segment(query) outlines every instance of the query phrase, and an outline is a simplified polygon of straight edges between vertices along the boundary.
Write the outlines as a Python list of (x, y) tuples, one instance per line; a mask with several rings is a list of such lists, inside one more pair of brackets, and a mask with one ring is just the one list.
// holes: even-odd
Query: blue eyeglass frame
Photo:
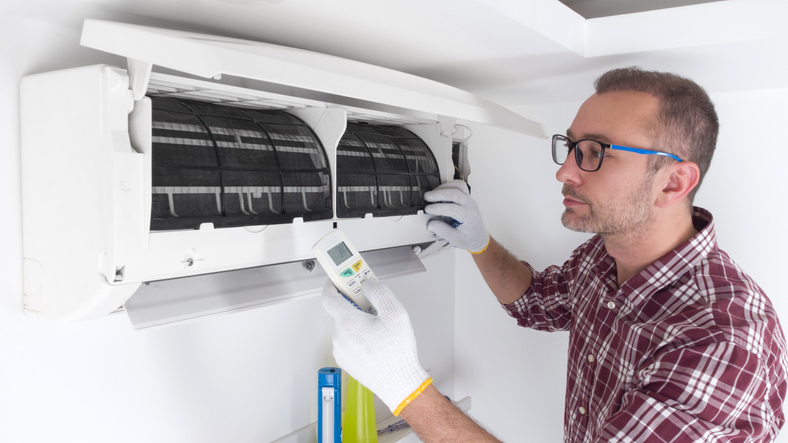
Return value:
[[(594, 172), (600, 170), (604, 156), (600, 158), (599, 164), (596, 169), (591, 171), (584, 169), (580, 166), (582, 162), (582, 158), (578, 158), (578, 150), (575, 149), (578, 144), (583, 141), (592, 141), (602, 146), (602, 154), (604, 154), (604, 150), (607, 149), (620, 150), (645, 155), (658, 155), (671, 158), (679, 162), (683, 162), (684, 161), (677, 156), (666, 152), (624, 146), (600, 142), (600, 141), (592, 139), (581, 139), (577, 141), (572, 141), (568, 136), (557, 134), (552, 136), (552, 145), (553, 151), (555, 151), (556, 141), (558, 137), (564, 139), (569, 143), (570, 151), (575, 150), (575, 157), (576, 163), (580, 169), (589, 172)], [(560, 165), (563, 163), (558, 163), (554, 152), (553, 157), (554, 162)]]

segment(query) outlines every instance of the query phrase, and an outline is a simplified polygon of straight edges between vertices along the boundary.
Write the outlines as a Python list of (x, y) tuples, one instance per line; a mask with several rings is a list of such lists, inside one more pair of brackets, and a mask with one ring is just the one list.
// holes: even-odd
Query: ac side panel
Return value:
[(140, 282), (145, 252), (147, 248), (150, 219), (151, 197), (151, 157), (150, 100), (145, 98), (134, 102), (134, 108), (127, 118), (117, 123), (125, 125), (116, 131), (117, 138), (122, 139), (124, 135), (132, 143), (113, 153), (114, 174), (110, 179), (112, 185), (107, 190), (107, 211), (112, 211), (107, 217), (107, 244), (112, 246), (107, 253), (104, 272), (106, 279), (121, 279), (122, 283)]
[[(111, 153), (119, 135), (108, 129), (122, 127), (117, 119), (125, 119), (125, 109), (110, 109), (111, 94), (126, 94), (127, 80), (123, 72), (103, 66), (88, 67), (29, 76), (23, 79), (21, 86), (21, 115), (23, 222), (23, 252), (26, 265), (25, 288), (26, 312), (58, 322), (74, 321), (104, 315), (122, 305), (138, 285), (122, 285), (113, 289), (99, 270), (106, 259), (106, 211), (101, 202), (113, 169)], [(109, 77), (120, 83), (113, 89), (107, 89)]]

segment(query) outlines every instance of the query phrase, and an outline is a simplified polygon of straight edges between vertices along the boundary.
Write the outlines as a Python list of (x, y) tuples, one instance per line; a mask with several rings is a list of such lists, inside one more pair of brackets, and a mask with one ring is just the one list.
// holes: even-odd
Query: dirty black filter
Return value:
[(425, 142), (412, 132), (400, 126), (348, 123), (347, 129), (341, 140), (337, 149), (337, 216), (343, 218), (362, 217), (369, 212), (375, 215), (397, 215), (414, 214), (425, 207), (423, 193), (440, 185), (440, 176), (436, 161), (430, 149)]
[(213, 223), (216, 228), (226, 227), (288, 223), (299, 216), (306, 220), (332, 219), (331, 181), (325, 150), (317, 137), (303, 121), (283, 111), (244, 110), (216, 104), (150, 96), (153, 105), (152, 128), (152, 199), (151, 230), (197, 229), (203, 223)]

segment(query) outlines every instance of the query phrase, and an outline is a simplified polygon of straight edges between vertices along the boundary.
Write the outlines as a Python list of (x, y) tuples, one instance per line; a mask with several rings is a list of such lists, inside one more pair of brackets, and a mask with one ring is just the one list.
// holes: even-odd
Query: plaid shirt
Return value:
[(718, 247), (711, 213), (694, 207), (693, 222), (699, 233), (618, 287), (615, 262), (597, 235), (579, 247), (562, 267), (552, 266), (541, 272), (533, 271), (532, 285), (520, 300), (503, 307), (520, 325), (547, 331), (569, 330), (569, 344), (564, 426), (566, 442), (749, 442), (772, 441), (784, 423), (782, 405), (786, 390), (787, 361), (785, 340), (775, 310), (761, 288)]

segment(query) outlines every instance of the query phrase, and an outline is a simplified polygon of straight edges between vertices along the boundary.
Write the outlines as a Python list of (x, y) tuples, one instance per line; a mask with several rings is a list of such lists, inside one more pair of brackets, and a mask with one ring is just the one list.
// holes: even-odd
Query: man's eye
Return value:
[(603, 157), (603, 150), (601, 149), (592, 149), (590, 153), (592, 157), (596, 158), (600, 158)]

